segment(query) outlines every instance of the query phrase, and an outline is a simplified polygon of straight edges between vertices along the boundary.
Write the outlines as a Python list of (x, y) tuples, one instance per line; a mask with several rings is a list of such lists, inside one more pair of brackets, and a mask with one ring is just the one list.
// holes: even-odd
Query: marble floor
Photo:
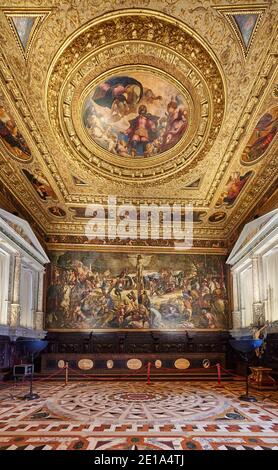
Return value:
[(23, 399), (28, 390), (28, 384), (5, 386), (0, 391), (0, 450), (117, 450), (131, 449), (135, 446), (141, 450), (278, 450), (278, 391), (259, 392), (252, 390), (258, 401), (254, 403), (241, 402), (238, 398), (244, 391), (244, 384), (240, 382), (224, 382), (220, 388), (216, 382), (187, 382), (183, 381), (153, 382), (150, 386), (144, 382), (103, 381), (95, 382), (71, 382), (66, 386), (61, 382), (50, 382), (42, 381), (34, 384), (34, 390), (41, 398), (29, 402)]

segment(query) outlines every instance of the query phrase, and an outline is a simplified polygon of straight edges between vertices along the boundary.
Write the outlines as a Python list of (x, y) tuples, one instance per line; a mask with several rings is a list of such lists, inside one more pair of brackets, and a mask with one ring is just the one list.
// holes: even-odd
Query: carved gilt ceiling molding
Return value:
[[(55, 58), (49, 70), (46, 97), (52, 130), (59, 139), (60, 144), (67, 148), (67, 154), (73, 165), (80, 156), (88, 163), (87, 173), (97, 173), (118, 181), (133, 180), (136, 184), (154, 179), (158, 182), (166, 177), (184, 169), (190, 157), (191, 167), (197, 165), (193, 158), (198, 153), (198, 160), (203, 159), (213, 144), (221, 126), (225, 109), (225, 93), (223, 75), (215, 57), (203, 46), (202, 41), (185, 28), (184, 24), (175, 22), (164, 15), (147, 11), (132, 10), (108, 15), (83, 28), (68, 39)], [(183, 140), (164, 155), (140, 159), (133, 158), (124, 159), (99, 149), (88, 141), (82, 127), (82, 102), (89, 87), (93, 88), (100, 80), (116, 72), (123, 75), (140, 68), (154, 73), (154, 84), (156, 74), (162, 74), (177, 83), (178, 89), (183, 90), (182, 94), (189, 96), (191, 104), (189, 114), (190, 128), (187, 134), (189, 143)]]
[[(217, 5), (212, 0), (201, 6), (194, 0), (189, 8), (180, 2), (161, 1), (161, 12), (133, 8), (129, 10), (122, 9), (102, 15), (102, 5), (86, 6), (82, 0), (71, 8), (64, 2), (51, 2), (52, 12), (41, 26), (28, 51), (28, 60), (24, 66), (19, 47), (7, 47), (13, 34), (6, 20), (0, 37), (6, 34), (1, 61), (1, 87), (17, 125), (31, 151), (31, 159), (19, 160), (1, 144), (1, 178), (14, 194), (31, 213), (44, 232), (61, 244), (63, 238), (76, 236), (81, 244), (86, 219), (76, 216), (74, 206), (83, 210), (86, 204), (94, 202), (107, 204), (107, 194), (117, 194), (119, 203), (131, 203), (137, 206), (141, 203), (167, 204), (192, 202), (196, 213), (195, 235), (204, 245), (208, 239), (224, 242), (252, 209), (261, 195), (273, 182), (277, 168), (277, 138), (257, 160), (246, 163), (241, 158), (258, 122), (278, 102), (274, 92), (277, 79), (278, 28), (273, 19), (275, 4), (257, 4), (257, 13), (264, 11), (252, 34), (247, 55), (240, 54), (239, 42), (223, 13), (232, 15), (236, 11), (255, 13), (255, 7)], [(90, 136), (82, 118), (88, 97), (95, 96), (101, 85), (114, 78), (129, 76), (135, 81), (139, 75), (147, 80), (153, 75), (154, 84), (163, 83), (170, 89), (175, 89), (187, 105), (188, 127), (180, 139), (170, 149), (141, 158), (124, 157), (101, 147), (100, 143)], [(233, 203), (222, 203), (231, 175), (238, 172), (247, 181)], [(41, 199), (31, 182), (33, 176), (40, 175), (48, 181), (54, 195)], [(46, 2), (31, 0), (29, 11), (47, 8)], [(143, 1), (143, 7), (154, 8), (154, 1)], [(111, 1), (111, 11), (121, 7), (118, 1)], [(138, 2), (125, 2), (130, 6), (138, 7)], [(13, 0), (13, 9), (21, 3)], [(62, 216), (55, 215), (55, 206)], [(85, 184), (77, 184), (77, 180), (84, 180)], [(198, 186), (190, 185), (199, 179)], [(95, 13), (88, 15), (89, 8)]]

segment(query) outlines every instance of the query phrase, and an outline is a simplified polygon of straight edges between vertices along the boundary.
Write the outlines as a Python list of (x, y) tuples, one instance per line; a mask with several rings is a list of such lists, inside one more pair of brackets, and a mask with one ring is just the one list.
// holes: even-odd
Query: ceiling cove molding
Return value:
[(218, 194), (221, 190), (221, 182), (223, 177), (227, 172), (235, 155), (238, 154), (238, 162), (240, 165), (241, 153), (252, 133), (253, 128), (256, 123), (260, 116), (260, 109), (264, 103), (270, 90), (273, 86), (273, 81), (276, 77), (277, 58), (275, 54), (271, 54), (262, 65), (261, 69), (249, 95), (246, 100), (246, 105), (243, 109), (240, 117), (228, 144), (225, 151), (225, 157), (220, 164), (218, 172), (218, 182), (215, 178), (215, 185), (210, 186), (206, 199), (207, 203), (211, 204), (214, 198), (217, 198)]
[[(59, 174), (54, 160), (46, 145), (26, 103), (26, 102), (9, 66), (0, 54), (0, 91), (4, 93), (7, 100), (12, 109), (15, 113), (16, 118), (21, 123), (21, 127), (25, 126), (23, 133), (24, 137), (27, 137), (32, 153), (35, 157), (35, 159), (47, 167), (55, 181), (57, 190), (65, 197), (68, 195), (68, 191)], [(41, 155), (41, 159), (37, 157)]]

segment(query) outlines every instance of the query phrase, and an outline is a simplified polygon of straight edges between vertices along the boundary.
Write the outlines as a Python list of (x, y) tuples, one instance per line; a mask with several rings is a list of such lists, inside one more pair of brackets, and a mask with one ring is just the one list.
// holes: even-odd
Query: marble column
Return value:
[(237, 329), (242, 327), (242, 317), (241, 312), (239, 308), (239, 301), (238, 282), (238, 278), (237, 274), (234, 270), (232, 273), (233, 287), (233, 308), (232, 315), (233, 329)]
[(252, 259), (252, 270), (253, 292), (253, 322), (256, 324), (263, 324), (265, 320), (264, 315), (264, 307), (263, 303), (261, 299), (262, 286), (260, 286), (260, 280), (259, 269), (260, 263), (259, 256), (253, 256)]
[(38, 272), (38, 288), (37, 305), (37, 309), (35, 313), (35, 329), (38, 330), (42, 330), (43, 328), (43, 315), (44, 317), (43, 308), (43, 294), (44, 278), (44, 274), (45, 270)]
[(16, 254), (14, 260), (14, 270), (13, 285), (13, 289), (12, 302), (10, 306), (10, 326), (15, 327), (19, 326), (20, 318), (20, 289), (21, 267), (21, 258), (22, 258), (20, 254)]

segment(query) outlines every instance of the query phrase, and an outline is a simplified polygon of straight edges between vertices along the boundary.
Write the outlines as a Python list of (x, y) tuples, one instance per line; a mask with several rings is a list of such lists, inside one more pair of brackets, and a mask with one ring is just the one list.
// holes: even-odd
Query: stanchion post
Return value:
[(218, 385), (219, 386), (221, 387), (221, 366), (218, 362), (216, 365), (217, 369)]
[(66, 362), (65, 365), (65, 386), (67, 386), (68, 382), (68, 370), (69, 372), (68, 362)]
[(151, 371), (151, 362), (148, 362), (147, 367), (147, 385), (150, 385), (151, 383), (150, 379)]

